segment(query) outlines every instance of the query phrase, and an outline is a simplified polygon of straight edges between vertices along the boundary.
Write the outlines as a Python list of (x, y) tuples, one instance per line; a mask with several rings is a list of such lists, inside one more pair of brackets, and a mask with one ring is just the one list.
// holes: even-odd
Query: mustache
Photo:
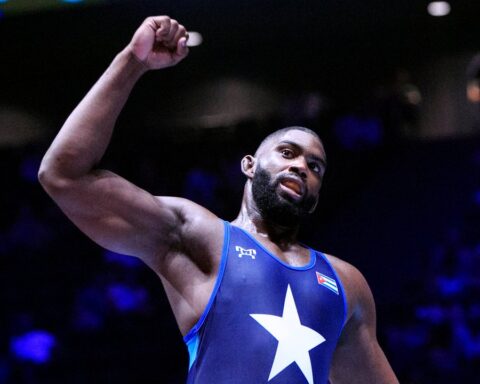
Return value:
[(279, 184), (283, 182), (290, 181), (297, 183), (300, 187), (303, 196), (307, 196), (309, 191), (307, 185), (304, 181), (298, 174), (291, 172), (287, 172), (277, 176), (272, 182), (272, 185), (276, 188)]
[[(300, 219), (310, 214), (315, 208), (318, 198), (315, 196), (310, 196), (307, 190), (305, 181), (299, 175), (294, 172), (286, 171), (273, 177), (270, 173), (258, 166), (252, 182), (252, 190), (253, 198), (262, 215), (262, 217), (283, 225), (292, 225), (298, 223)], [(287, 179), (290, 183), (294, 183), (302, 189), (303, 193), (300, 199), (294, 199), (287, 195), (280, 196), (278, 189), (281, 182), (287, 182)]]

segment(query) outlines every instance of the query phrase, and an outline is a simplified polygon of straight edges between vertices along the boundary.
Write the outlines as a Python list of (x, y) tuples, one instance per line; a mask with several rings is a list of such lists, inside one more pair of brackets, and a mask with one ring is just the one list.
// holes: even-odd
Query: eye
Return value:
[(282, 148), (280, 152), (284, 158), (290, 159), (294, 157), (294, 155), (293, 151), (287, 148)]
[(314, 172), (320, 175), (322, 173), (322, 169), (320, 165), (319, 164), (315, 162), (311, 162), (309, 165), (309, 168)]

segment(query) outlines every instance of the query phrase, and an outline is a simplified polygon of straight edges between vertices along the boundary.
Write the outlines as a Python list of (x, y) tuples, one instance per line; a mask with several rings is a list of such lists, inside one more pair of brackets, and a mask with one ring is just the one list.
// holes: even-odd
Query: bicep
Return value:
[(375, 335), (369, 327), (365, 325), (360, 325), (355, 329), (344, 335), (335, 352), (332, 363), (330, 375), (330, 380), (332, 384), (345, 384), (354, 382), (360, 384), (368, 384), (372, 383), (385, 384), (393, 384), (398, 383), (385, 355), (380, 346)]
[(351, 311), (350, 317), (343, 330), (332, 361), (330, 376), (331, 384), (357, 383), (361, 384), (365, 383), (392, 384), (399, 383), (385, 355), (378, 342), (376, 334), (376, 316), (374, 299), (369, 286), (359, 271), (353, 267), (349, 268), (349, 285), (350, 296), (349, 303)]
[(179, 215), (179, 203), (173, 198), (157, 198), (110, 171), (98, 170), (76, 180), (63, 180), (57, 186), (46, 187), (47, 191), (72, 222), (88, 236), (98, 244), (113, 251), (143, 258), (153, 258), (159, 253), (166, 252), (175, 242), (181, 223), (181, 219)]

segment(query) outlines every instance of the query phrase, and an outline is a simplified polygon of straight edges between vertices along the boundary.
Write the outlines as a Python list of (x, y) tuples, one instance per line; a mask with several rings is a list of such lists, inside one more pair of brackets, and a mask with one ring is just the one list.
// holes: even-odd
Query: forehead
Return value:
[(267, 143), (266, 150), (270, 151), (282, 143), (294, 145), (300, 147), (301, 149), (319, 157), (325, 160), (326, 156), (325, 151), (323, 145), (319, 139), (315, 136), (307, 132), (299, 130), (292, 129), (284, 133), (275, 136), (270, 139)]

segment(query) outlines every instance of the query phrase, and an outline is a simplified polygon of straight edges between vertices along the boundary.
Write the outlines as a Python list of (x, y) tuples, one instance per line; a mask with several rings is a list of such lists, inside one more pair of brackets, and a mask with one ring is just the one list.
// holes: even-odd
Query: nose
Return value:
[(307, 167), (308, 167), (304, 158), (300, 157), (290, 164), (289, 169), (290, 172), (295, 173), (301, 177), (302, 179), (306, 179), (307, 177)]

